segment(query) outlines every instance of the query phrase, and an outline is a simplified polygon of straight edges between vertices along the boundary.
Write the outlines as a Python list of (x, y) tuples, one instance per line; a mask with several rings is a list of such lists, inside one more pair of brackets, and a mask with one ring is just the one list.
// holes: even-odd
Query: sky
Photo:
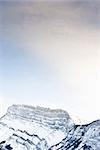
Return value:
[(7, 107), (13, 104), (24, 104), (54, 108), (60, 108), (65, 110), (72, 116), (79, 116), (79, 118), (84, 118), (87, 122), (95, 120), (100, 118), (100, 50), (100, 0), (84, 0), (86, 1), (78, 0), (72, 0), (70, 1), (66, 0), (62, 1), (58, 0), (47, 1), (39, 0), (29, 0), (31, 1), (24, 0), (20, 1), (16, 0), (0, 0), (0, 116), (6, 112)]

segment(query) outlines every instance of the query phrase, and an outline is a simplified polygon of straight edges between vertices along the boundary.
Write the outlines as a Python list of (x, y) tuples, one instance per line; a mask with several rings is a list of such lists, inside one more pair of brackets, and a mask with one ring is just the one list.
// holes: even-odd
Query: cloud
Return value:
[(6, 113), (7, 109), (10, 105), (10, 104), (6, 102), (8, 101), (4, 96), (0, 96), (0, 117), (1, 117)]

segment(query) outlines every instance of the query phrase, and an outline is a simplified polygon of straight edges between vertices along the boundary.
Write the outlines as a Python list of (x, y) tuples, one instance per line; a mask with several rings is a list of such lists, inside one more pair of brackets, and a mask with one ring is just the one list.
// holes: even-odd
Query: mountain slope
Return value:
[(66, 111), (58, 110), (53, 110), (45, 108), (20, 105), (14, 105), (10, 107), (9, 107), (6, 114), (0, 119), (0, 144), (1, 150), (53, 150), (75, 150), (99, 150), (100, 148), (100, 120), (98, 120), (86, 125), (75, 125), (73, 121), (71, 119), (69, 115)]

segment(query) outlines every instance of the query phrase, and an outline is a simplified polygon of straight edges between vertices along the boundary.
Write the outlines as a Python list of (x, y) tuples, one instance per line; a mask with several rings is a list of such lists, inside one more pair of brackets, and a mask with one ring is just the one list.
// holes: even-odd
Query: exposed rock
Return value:
[(47, 108), (35, 107), (28, 106), (22, 105), (14, 105), (10, 107), (9, 107), (7, 112), (0, 120), (0, 149), (3, 150), (68, 150), (100, 150), (100, 120), (98, 120), (86, 125), (75, 125), (66, 111), (60, 110), (52, 110)]

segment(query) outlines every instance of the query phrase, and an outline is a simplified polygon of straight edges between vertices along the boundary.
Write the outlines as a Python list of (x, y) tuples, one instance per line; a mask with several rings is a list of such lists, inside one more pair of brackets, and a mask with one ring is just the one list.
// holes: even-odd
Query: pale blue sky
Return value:
[[(19, 1), (13, 2), (8, 0), (6, 1), (0, 1), (0, 101), (1, 105), (5, 107), (14, 103), (23, 103), (28, 104), (45, 106), (55, 108), (61, 108), (66, 110), (70, 113), (86, 119), (87, 120), (91, 120), (98, 119), (100, 115), (100, 91), (99, 93), (100, 85), (100, 18), (100, 1), (93, 1), (91, 2), (88, 0), (84, 2), (75, 0), (72, 2), (67, 1), (59, 2), (48, 2), (41, 1), (35, 2), (17, 2)], [(87, 107), (90, 105), (91, 103), (91, 107)]]

